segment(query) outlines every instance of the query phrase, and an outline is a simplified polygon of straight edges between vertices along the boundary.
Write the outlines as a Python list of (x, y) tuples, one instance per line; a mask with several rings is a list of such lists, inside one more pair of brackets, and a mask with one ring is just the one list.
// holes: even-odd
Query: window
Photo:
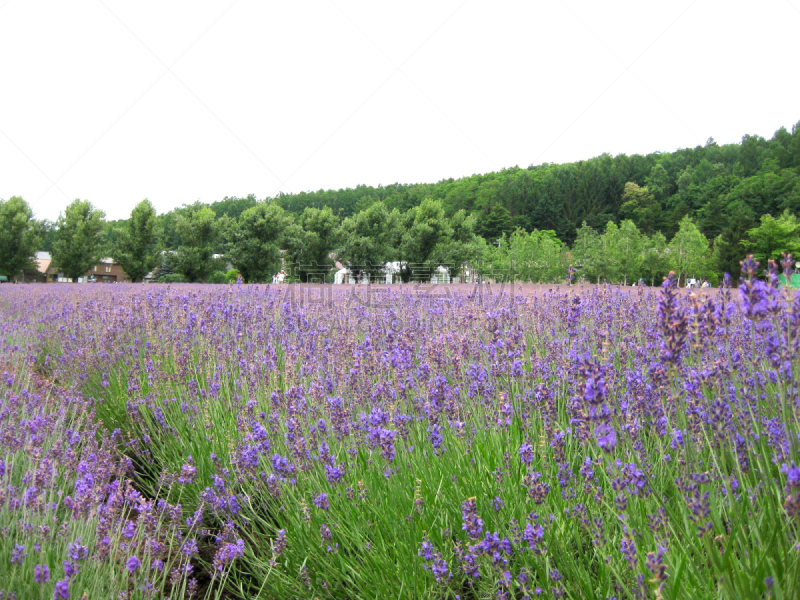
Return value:
[(106, 265), (105, 267), (105, 271), (106, 273), (110, 273), (111, 271), (111, 267), (110, 265)]
[(93, 270), (96, 272), (97, 270), (97, 265), (95, 265)]

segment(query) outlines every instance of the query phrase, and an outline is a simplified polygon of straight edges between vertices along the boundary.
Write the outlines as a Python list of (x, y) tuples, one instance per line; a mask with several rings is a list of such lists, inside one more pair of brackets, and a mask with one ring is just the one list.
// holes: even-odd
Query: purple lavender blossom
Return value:
[(330, 505), (328, 495), (325, 493), (320, 493), (313, 501), (317, 508), (327, 511), (330, 509)]
[(616, 432), (613, 426), (606, 424), (601, 424), (594, 430), (598, 445), (604, 452), (612, 452), (616, 446), (617, 440)]
[(320, 534), (323, 540), (330, 541), (332, 540), (332, 534), (331, 530), (328, 525), (324, 524), (322, 524), (320, 528)]
[(141, 565), (141, 560), (133, 554), (126, 562), (126, 567), (129, 572), (133, 573), (139, 569)]
[(483, 532), (483, 522), (477, 514), (476, 497), (471, 497), (462, 503), (462, 521), (463, 519), (462, 529), (467, 532), (469, 537), (475, 539), (479, 539)]
[(69, 600), (70, 596), (69, 589), (69, 583), (67, 579), (63, 579), (56, 582), (53, 596), (54, 600)]
[(27, 552), (25, 552), (25, 545), (15, 544), (15, 546), (10, 559), (12, 565), (20, 565), (24, 562), (24, 558), (28, 556)]
[(534, 450), (532, 445), (526, 443), (521, 445), (519, 449), (519, 453), (521, 461), (525, 464), (531, 464), (534, 459)]
[(48, 564), (37, 564), (34, 569), (34, 581), (37, 583), (46, 583), (50, 581), (50, 570)]
[(287, 543), (286, 532), (284, 529), (280, 529), (273, 543), (273, 552), (275, 556), (279, 556), (286, 549)]
[(237, 558), (244, 556), (245, 545), (243, 539), (237, 539), (235, 543), (226, 543), (219, 548), (215, 555), (213, 562), (213, 568), (216, 572), (220, 572), (224, 570), (226, 566), (233, 562)]

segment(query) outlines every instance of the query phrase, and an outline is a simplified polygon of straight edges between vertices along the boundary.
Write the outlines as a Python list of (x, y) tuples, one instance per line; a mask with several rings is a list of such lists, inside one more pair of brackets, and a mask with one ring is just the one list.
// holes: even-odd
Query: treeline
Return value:
[(516, 231), (508, 238), (501, 237), (496, 248), (488, 248), (482, 270), (494, 279), (552, 283), (567, 280), (629, 284), (639, 282), (653, 286), (672, 270), (682, 285), (689, 277), (707, 280), (715, 286), (724, 272), (732, 273), (735, 280), (740, 273), (738, 261), (751, 253), (765, 268), (771, 259), (780, 264), (786, 254), (800, 255), (800, 223), (792, 213), (786, 211), (777, 218), (767, 215), (762, 216), (760, 224), (746, 231), (740, 243), (742, 250), (733, 269), (721, 271), (719, 265), (728, 261), (727, 254), (730, 249), (718, 238), (714, 248), (689, 215), (683, 217), (674, 236), (669, 241), (659, 230), (649, 236), (638, 228), (634, 221), (627, 219), (618, 224), (610, 220), (601, 232), (583, 222), (571, 247), (560, 241), (552, 230)]
[[(609, 220), (617, 222), (629, 217), (647, 235), (659, 230), (669, 238), (677, 232), (680, 222), (687, 214), (693, 217), (704, 234), (711, 239), (735, 225), (729, 222), (730, 216), (744, 210), (750, 228), (756, 224), (762, 214), (778, 214), (788, 209), (797, 215), (800, 210), (800, 128), (797, 123), (790, 133), (783, 127), (769, 140), (756, 136), (745, 135), (740, 144), (717, 145), (712, 138), (703, 146), (666, 153), (612, 157), (606, 154), (589, 160), (561, 165), (545, 164), (523, 168), (517, 167), (494, 173), (419, 185), (358, 186), (354, 189), (278, 195), (276, 202), (287, 211), (298, 214), (308, 207), (329, 206), (339, 218), (348, 217), (381, 200), (390, 209), (408, 210), (426, 198), (440, 199), (447, 216), (463, 209), (477, 217), (477, 233), (488, 240), (516, 230), (553, 230), (561, 241), (572, 244), (583, 221), (595, 228), (602, 228)], [(646, 189), (641, 195), (625, 198), (623, 194), (628, 181)]]
[[(22, 199), (14, 198), (0, 204), (0, 218), (14, 223), (7, 233), (5, 221), (1, 222), (0, 271), (10, 271), (17, 263), (3, 257), (28, 248), (33, 238), (67, 272), (74, 246), (113, 257), (132, 275), (157, 269), (161, 277), (193, 281), (220, 280), (219, 268), (230, 261), (247, 281), (267, 281), (284, 263), (298, 264), (301, 280), (332, 266), (331, 253), (344, 264), (374, 266), (362, 268), (376, 272), (386, 261), (429, 266), (471, 264), (504, 277), (535, 281), (561, 281), (570, 268), (587, 281), (627, 282), (640, 278), (655, 281), (671, 268), (683, 276), (713, 279), (725, 272), (738, 275), (740, 258), (752, 252), (764, 262), (770, 258), (779, 259), (782, 252), (796, 252), (797, 218), (800, 213), (800, 122), (789, 132), (781, 127), (770, 140), (746, 134), (740, 144), (717, 145), (711, 138), (705, 145), (664, 154), (603, 156), (564, 165), (546, 164), (427, 184), (381, 186), (280, 195), (274, 198), (227, 198), (209, 205), (197, 202), (158, 216), (150, 203), (144, 200), (127, 220), (106, 223), (102, 214), (84, 200), (72, 203), (56, 223), (37, 222)], [(91, 242), (66, 242), (73, 230)], [(214, 262), (213, 254), (224, 254), (225, 260)], [(26, 242), (13, 242), (24, 234)], [(133, 256), (141, 265), (130, 264)]]

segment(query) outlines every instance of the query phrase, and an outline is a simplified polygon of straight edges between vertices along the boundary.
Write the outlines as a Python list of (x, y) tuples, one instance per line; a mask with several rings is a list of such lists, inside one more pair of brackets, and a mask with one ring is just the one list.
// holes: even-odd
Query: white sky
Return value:
[(40, 218), (55, 219), (72, 198), (88, 199), (113, 219), (126, 218), (136, 203), (147, 196), (161, 213), (198, 199), (208, 202), (254, 192), (260, 199), (277, 193), (383, 184), (431, 182), (519, 165), (574, 161), (602, 154), (664, 152), (703, 144), (710, 135), (720, 143), (738, 142), (745, 133), (770, 137), (781, 125), (789, 128), (800, 119), (797, 32), (800, 28), (800, 0), (679, 0), (660, 2), (649, 0), (415, 0), (219, 1), (0, 0), (0, 198), (23, 195)]

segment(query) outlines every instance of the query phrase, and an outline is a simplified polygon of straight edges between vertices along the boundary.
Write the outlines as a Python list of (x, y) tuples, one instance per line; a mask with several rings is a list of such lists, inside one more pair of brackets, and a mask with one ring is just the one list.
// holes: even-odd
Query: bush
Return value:
[(236, 269), (231, 269), (226, 273), (226, 277), (227, 281), (231, 283), (235, 283), (239, 277), (240, 275), (239, 271)]
[(206, 283), (213, 284), (224, 284), (228, 282), (227, 276), (225, 272), (219, 271), (215, 271), (207, 278)]
[(172, 273), (159, 278), (157, 282), (164, 283), (183, 283), (187, 281), (182, 274)]

